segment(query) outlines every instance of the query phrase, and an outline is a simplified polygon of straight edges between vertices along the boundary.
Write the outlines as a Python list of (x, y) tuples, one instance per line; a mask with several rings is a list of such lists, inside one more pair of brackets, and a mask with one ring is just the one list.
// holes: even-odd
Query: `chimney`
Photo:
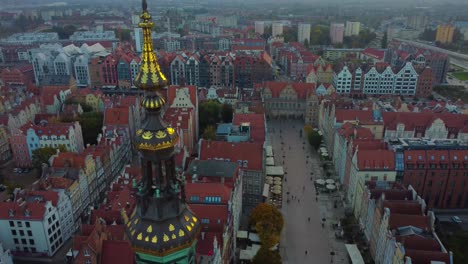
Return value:
[(205, 236), (205, 232), (201, 232), (202, 240), (204, 240)]

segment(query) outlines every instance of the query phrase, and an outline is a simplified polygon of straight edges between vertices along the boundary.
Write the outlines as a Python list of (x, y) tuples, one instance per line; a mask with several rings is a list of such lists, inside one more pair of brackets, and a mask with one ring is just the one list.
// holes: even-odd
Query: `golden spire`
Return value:
[(151, 91), (155, 92), (161, 89), (167, 85), (167, 79), (161, 71), (154, 50), (151, 35), (151, 30), (154, 26), (154, 22), (151, 20), (151, 16), (147, 10), (147, 4), (146, 0), (142, 0), (142, 7), (143, 11), (140, 17), (142, 21), (137, 25), (142, 28), (143, 34), (143, 50), (141, 56), (141, 62), (140, 69), (135, 79), (135, 85), (139, 88), (143, 90)]

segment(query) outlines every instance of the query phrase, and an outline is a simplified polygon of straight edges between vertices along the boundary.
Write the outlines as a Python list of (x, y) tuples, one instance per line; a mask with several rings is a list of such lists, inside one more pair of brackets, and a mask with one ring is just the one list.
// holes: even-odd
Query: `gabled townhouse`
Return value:
[(196, 213), (202, 224), (202, 230), (197, 247), (199, 254), (206, 255), (210, 252), (203, 252), (204, 249), (213, 250), (212, 247), (215, 237), (220, 244), (222, 263), (230, 263), (234, 258), (236, 250), (236, 243), (235, 239), (240, 223), (242, 204), (242, 177), (240, 177), (238, 164), (234, 162), (227, 162), (223, 160), (193, 160), (189, 166), (187, 172), (186, 197), (191, 209)]
[(36, 149), (44, 147), (48, 147), (57, 148), (61, 146), (65, 147), (68, 151), (78, 153), (82, 152), (84, 148), (81, 125), (77, 122), (71, 123), (63, 123), (49, 124), (45, 122), (39, 125), (34, 125), (30, 123), (23, 126), (19, 129), (13, 130), (10, 139), (10, 143), (12, 147), (13, 156), (16, 164), (19, 167), (27, 168), (32, 166), (32, 152)]
[(349, 181), (349, 185), (347, 191), (347, 201), (349, 202), (349, 206), (354, 209), (354, 214), (357, 218), (360, 210), (362, 195), (364, 191), (364, 186), (366, 181), (377, 181), (394, 182), (396, 181), (395, 158), (395, 154), (393, 151), (380, 149), (374, 150), (361, 150), (357, 149), (354, 154), (350, 170)]
[(84, 203), (82, 197), (88, 197), (89, 195), (87, 188), (82, 189), (80, 186), (80, 180), (78, 174), (78, 169), (72, 168), (44, 168), (41, 180), (39, 181), (38, 185), (34, 186), (34, 189), (41, 190), (51, 190), (66, 195), (70, 201), (71, 205), (71, 216), (73, 220), (73, 224), (69, 231), (72, 234), (79, 229), (81, 223), (82, 215), (88, 205)]
[(262, 89), (262, 94), (265, 104), (265, 113), (268, 118), (282, 117), (301, 118), (305, 118), (306, 114), (312, 119), (312, 118), (317, 116), (317, 111), (318, 101), (312, 98), (316, 97), (315, 90), (315, 85), (311, 83), (301, 83), (271, 82), (264, 82)]
[[(198, 117), (199, 119), (198, 110), (198, 104), (197, 87), (192, 85), (186, 86), (178, 86), (170, 85), (167, 90), (167, 94), (168, 104), (170, 108), (179, 108), (185, 111), (187, 111), (183, 109), (192, 109), (190, 113), (192, 121), (191, 122), (192, 126), (191, 128), (194, 138), (190, 139), (187, 138), (184, 140), (196, 142), (198, 138), (199, 130), (198, 126), (199, 124)], [(189, 149), (193, 149), (193, 144), (188, 144)]]
[(465, 130), (468, 120), (468, 116), (463, 114), (452, 114), (448, 113), (444, 114), (439, 114), (423, 112), (383, 112), (382, 116), (385, 126), (385, 130), (383, 139), (386, 141), (396, 140), (399, 138), (423, 138), (421, 137), (432, 139), (458, 139), (464, 142), (465, 138)]
[(262, 201), (263, 181), (264, 162), (263, 147), (263, 143), (257, 143), (243, 142), (235, 143), (220, 141), (213, 141), (200, 139), (199, 144), (199, 150), (198, 152), (200, 160), (219, 160), (237, 162), (239, 169), (240, 167), (243, 186), (243, 191), (242, 210), (243, 214), (248, 215), (253, 208)]
[(8, 249), (14, 254), (18, 253), (24, 256), (29, 256), (41, 253), (47, 256), (53, 256), (62, 246), (65, 242), (63, 236), (59, 213), (57, 207), (59, 199), (57, 194), (49, 196), (49, 200), (43, 200), (39, 197), (26, 200), (22, 198), (15, 201), (8, 201), (0, 202), (0, 226), (1, 230), (8, 230), (7, 232), (3, 232), (0, 241), (4, 247)]
[(359, 218), (359, 222), (364, 231), (365, 236), (370, 246), (370, 252), (372, 257), (376, 263), (426, 263), (431, 262), (453, 263), (453, 259), (452, 252), (449, 252), (440, 241), (434, 229), (435, 217), (432, 211), (428, 211), (425, 202), (410, 185), (407, 189), (398, 184), (371, 181), (366, 183), (362, 201), (361, 212)]
[(89, 194), (89, 202), (84, 203), (93, 206), (99, 203), (99, 192), (97, 175), (96, 168), (96, 162), (91, 154), (83, 152), (84, 153), (61, 152), (54, 155), (50, 158), (49, 162), (51, 167), (56, 168), (65, 168), (70, 167), (79, 169), (79, 174), (80, 184), (85, 184)]

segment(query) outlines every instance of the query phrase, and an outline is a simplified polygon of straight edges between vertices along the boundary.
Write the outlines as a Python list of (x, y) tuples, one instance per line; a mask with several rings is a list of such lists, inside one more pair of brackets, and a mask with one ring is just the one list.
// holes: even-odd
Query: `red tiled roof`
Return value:
[(392, 214), (396, 213), (397, 214), (416, 215), (420, 215), (422, 214), (422, 210), (421, 206), (418, 201), (413, 201), (385, 200), (383, 204), (383, 207), (388, 208), (390, 209), (390, 213)]
[(416, 163), (420, 162), (425, 163), (426, 161), (426, 151), (422, 150), (405, 150), (404, 153), (404, 163)]
[(211, 253), (212, 255), (214, 238), (216, 237), (217, 239), (218, 245), (222, 245), (222, 232), (205, 232), (204, 238), (201, 237), (201, 233), (197, 241), (196, 249), (196, 253), (199, 255), (207, 255)]
[(265, 119), (263, 114), (256, 114), (252, 113), (250, 114), (234, 113), (233, 118), (233, 125), (234, 125), (238, 126), (244, 123), (249, 123), (251, 128), (250, 135), (254, 142), (263, 143), (265, 140)]
[(425, 129), (429, 127), (435, 119), (439, 118), (445, 123), (446, 127), (455, 128), (456, 130), (460, 130), (467, 126), (468, 122), (468, 115), (462, 114), (455, 114), (447, 113), (438, 114), (430, 112), (386, 112), (382, 113), (384, 122), (386, 129), (395, 130), (399, 122), (405, 125), (405, 130), (408, 131), (414, 130), (417, 127), (421, 127)]
[(32, 128), (39, 137), (44, 136), (42, 135), (49, 136), (53, 136), (51, 135), (59, 136), (64, 135), (68, 137), (70, 127), (74, 127), (75, 123), (48, 123), (44, 125), (34, 125), (30, 122), (21, 127), (22, 132), (26, 134), (28, 129)]
[(112, 210), (99, 209), (95, 210), (91, 210), (91, 223), (94, 224), (97, 220), (101, 218), (102, 219), (107, 223), (105, 224), (113, 224), (114, 220), (117, 224), (121, 224), (123, 223), (121, 219), (122, 218), (121, 213), (119, 210)]
[(59, 100), (58, 99), (57, 93), (51, 92), (48, 93), (44, 92), (41, 95), (41, 102), (45, 105), (53, 105), (55, 103), (55, 99)]
[[(229, 209), (227, 204), (223, 204), (219, 205), (215, 204), (194, 204), (190, 203), (189, 206), (190, 208), (199, 219), (210, 219), (210, 223), (208, 225), (209, 231), (217, 230), (222, 231), (224, 226), (227, 221), (229, 213)], [(218, 219), (220, 220), (220, 224), (216, 224)]]
[(189, 96), (190, 99), (193, 105), (196, 106), (197, 104), (197, 90), (196, 86), (188, 85), (190, 86), (182, 86), (172, 85), (168, 87), (167, 91), (168, 105), (172, 105), (172, 103), (173, 103), (177, 93), (176, 93), (178, 89), (188, 88)]
[(36, 199), (42, 199), (38, 201), (43, 202), (50, 201), (54, 207), (57, 207), (59, 196), (58, 192), (52, 191), (29, 191), (24, 195), (18, 194), (18, 197), (22, 197), (25, 200), (29, 202), (33, 202), (37, 201)]
[(384, 193), (386, 201), (387, 200), (411, 200), (413, 199), (413, 195), (411, 191), (409, 190), (385, 190), (375, 189), (370, 191), (371, 193), (371, 199), (380, 199), (380, 198)]
[[(39, 220), (39, 221), (44, 219), (45, 209), (45, 203), (36, 203), (38, 202), (27, 203), (21, 207), (17, 202), (0, 202), (0, 219), (23, 220)], [(26, 217), (26, 209), (29, 209), (30, 215)], [(14, 216), (9, 215), (10, 210), (14, 211)]]
[(385, 170), (395, 170), (395, 155), (393, 151), (388, 150), (384, 150), (378, 149), (380, 150), (359, 150), (357, 160), (359, 170), (374, 170), (378, 171)]
[(49, 177), (48, 179), (47, 177), (47, 182), (50, 183), (51, 187), (54, 189), (66, 189), (73, 184), (73, 180), (67, 178), (61, 177)]
[(190, 202), (190, 197), (195, 196), (199, 197), (201, 203), (203, 203), (205, 197), (212, 197), (214, 196), (221, 197), (221, 203), (228, 203), (230, 199), (231, 195), (231, 189), (223, 183), (205, 182), (200, 182), (194, 183), (188, 182), (185, 189), (186, 191), (186, 195)]
[(389, 229), (392, 230), (398, 228), (398, 227), (411, 226), (417, 227), (427, 231), (430, 230), (430, 219), (428, 216), (418, 215), (396, 214), (391, 213), (390, 215), (389, 224)]
[(118, 263), (127, 264), (135, 264), (135, 258), (134, 253), (129, 242), (127, 241), (120, 241), (104, 240), (102, 246), (101, 264), (114, 264)]
[(206, 160), (210, 159), (219, 158), (229, 159), (233, 162), (237, 162), (239, 160), (247, 160), (247, 169), (252, 170), (261, 171), (263, 168), (262, 164), (263, 156), (263, 143), (256, 143), (245, 142), (235, 143), (216, 141), (204, 140), (200, 140), (200, 151), (199, 156), (201, 160)]
[[(182, 129), (189, 129), (189, 120), (193, 109), (191, 108), (169, 108), (165, 111), (163, 119), (170, 125), (170, 126), (174, 128), (178, 127), (178, 123)], [(194, 120), (191, 121), (194, 122)]]
[(377, 122), (374, 119), (373, 112), (370, 110), (361, 110), (341, 109), (337, 109), (335, 113), (336, 122), (339, 123), (343, 123), (346, 121), (359, 121), (359, 124), (373, 124)]
[(404, 245), (405, 249), (418, 250), (439, 251), (441, 250), (441, 247), (437, 240), (430, 238), (417, 235), (413, 235), (409, 236), (398, 236), (396, 237), (397, 241), (402, 243)]
[(433, 251), (411, 250), (410, 249), (406, 250), (406, 256), (407, 256), (411, 258), (411, 263), (414, 264), (427, 264), (432, 262), (430, 261), (440, 261), (443, 263), (451, 263), (449, 254), (447, 253)]
[(364, 150), (371, 150), (386, 149), (385, 144), (386, 143), (376, 139), (356, 139), (352, 141), (353, 145), (353, 151), (357, 150), (355, 149)]
[(105, 110), (104, 119), (104, 125), (117, 125), (128, 126), (129, 118), (129, 111), (128, 107), (121, 107), (117, 108), (108, 108)]
[(291, 86), (297, 94), (299, 99), (306, 99), (306, 96), (313, 93), (315, 89), (315, 84), (311, 83), (303, 83), (297, 82), (293, 83), (283, 82), (266, 82), (264, 86), (264, 88), (266, 88), (270, 89), (273, 98), (277, 98), (279, 97), (281, 93), (286, 87)]
[(372, 57), (376, 59), (382, 60), (384, 56), (385, 52), (386, 51), (376, 49), (374, 48), (366, 48), (362, 53), (368, 56)]
[(51, 167), (79, 167), (84, 168), (85, 164), (85, 159), (88, 154), (84, 153), (78, 154), (79, 153), (69, 152), (60, 152), (57, 156), (53, 157), (53, 161), (52, 162)]
[(365, 127), (357, 126), (347, 122), (340, 127), (337, 132), (342, 136), (346, 137), (348, 140), (352, 135), (353, 139), (373, 139), (374, 137), (370, 129)]

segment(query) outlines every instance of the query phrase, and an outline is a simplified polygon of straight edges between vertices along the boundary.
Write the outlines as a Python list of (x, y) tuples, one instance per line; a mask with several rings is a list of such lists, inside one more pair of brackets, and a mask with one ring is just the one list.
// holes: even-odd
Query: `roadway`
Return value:
[(455, 223), (452, 219), (453, 216), (458, 216), (462, 222), (460, 223), (459, 224), (462, 229), (466, 231), (468, 231), (468, 210), (464, 209), (434, 209), (434, 213), (436, 218), (441, 222), (446, 222)]
[[(280, 250), (284, 264), (334, 263), (347, 264), (347, 253), (343, 241), (335, 239), (335, 233), (330, 224), (336, 222), (336, 218), (342, 218), (343, 214), (338, 214), (333, 206), (333, 202), (328, 195), (317, 194), (314, 185), (314, 178), (323, 178), (323, 170), (317, 152), (311, 149), (310, 145), (305, 141), (305, 137), (300, 137), (300, 131), (304, 125), (303, 121), (293, 120), (270, 120), (268, 124), (268, 142), (272, 145), (275, 158), (275, 164), (283, 164), (285, 171), (285, 179), (283, 187), (283, 203), (281, 211), (285, 218), (285, 223), (281, 237)], [(322, 219), (326, 219), (326, 223), (322, 225)]]

